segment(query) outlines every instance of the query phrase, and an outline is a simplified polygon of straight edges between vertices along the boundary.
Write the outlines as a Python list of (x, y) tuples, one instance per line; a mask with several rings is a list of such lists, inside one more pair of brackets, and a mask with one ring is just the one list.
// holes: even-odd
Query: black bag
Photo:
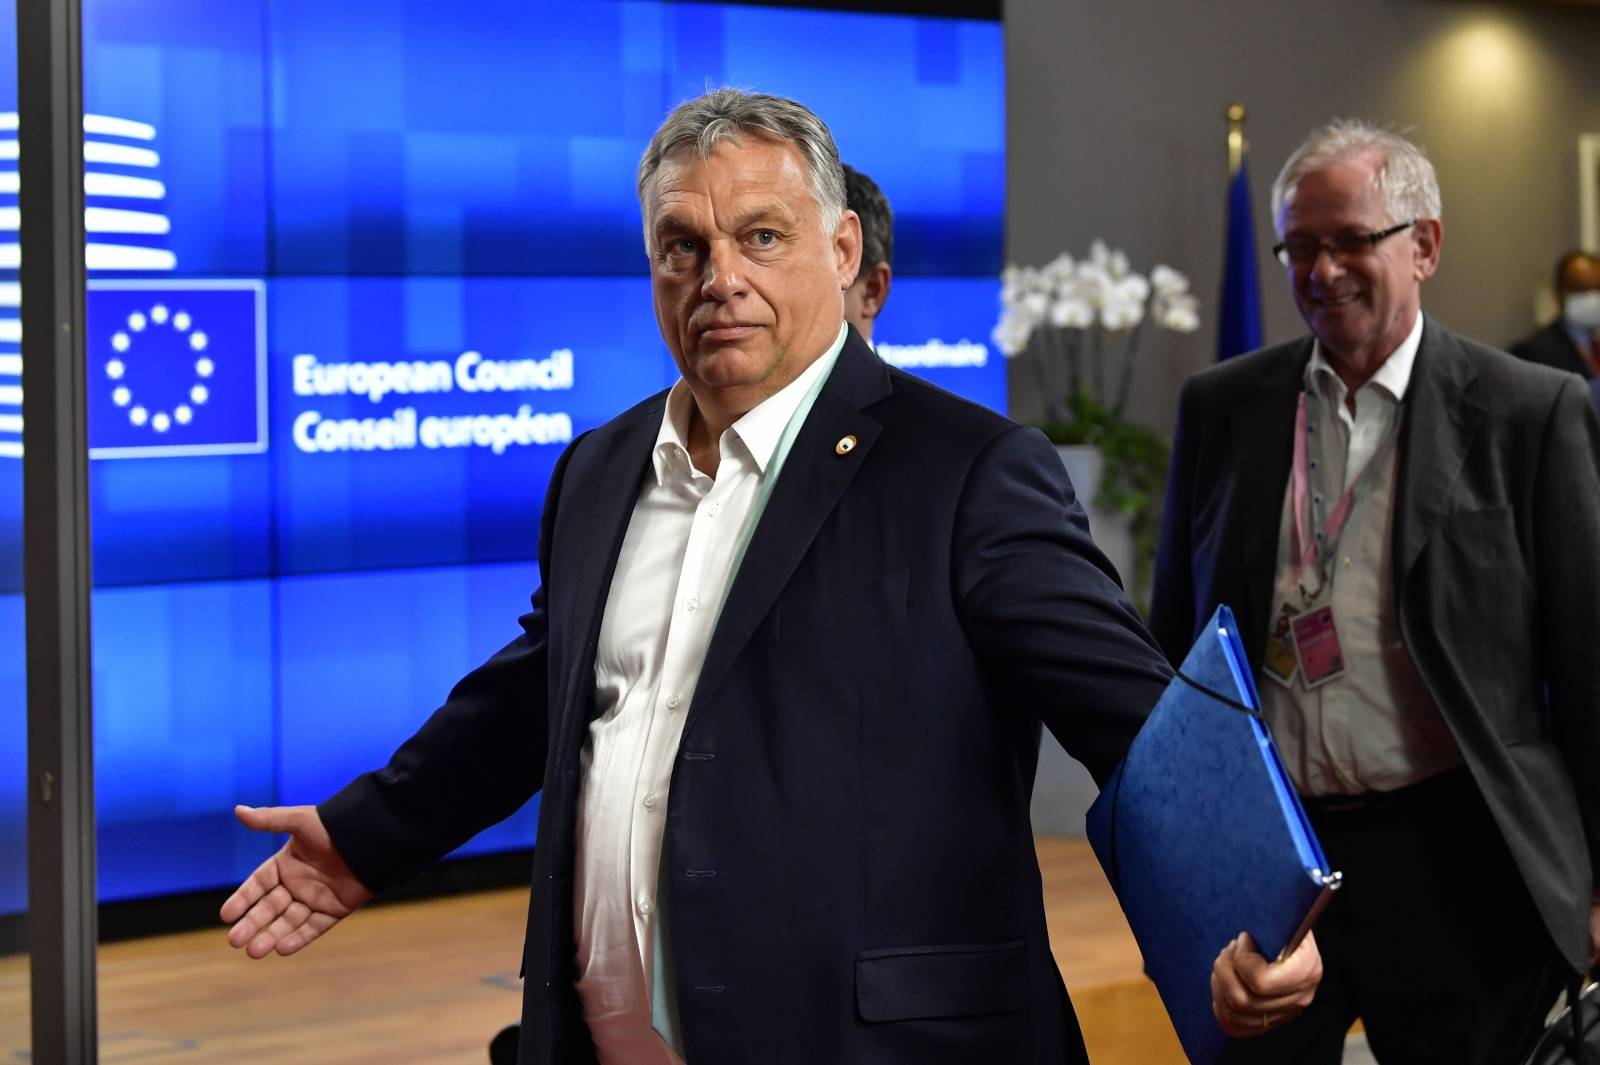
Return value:
[(1580, 993), (1581, 981), (1574, 979), (1567, 992), (1567, 1006), (1547, 1026), (1523, 1065), (1600, 1065), (1600, 984), (1591, 985)]

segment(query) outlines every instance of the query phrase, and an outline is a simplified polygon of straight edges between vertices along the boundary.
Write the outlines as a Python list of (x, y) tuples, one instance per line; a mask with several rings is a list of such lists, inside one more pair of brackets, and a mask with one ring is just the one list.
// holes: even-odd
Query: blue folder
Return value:
[(1115, 891), (1186, 1054), (1194, 1065), (1214, 1065), (1228, 1041), (1212, 1013), (1210, 975), (1216, 955), (1241, 931), (1249, 931), (1263, 955), (1273, 959), (1297, 944), (1341, 880), (1329, 867), (1258, 710), (1259, 699), (1230, 609), (1220, 605), (1086, 817), (1089, 840)]

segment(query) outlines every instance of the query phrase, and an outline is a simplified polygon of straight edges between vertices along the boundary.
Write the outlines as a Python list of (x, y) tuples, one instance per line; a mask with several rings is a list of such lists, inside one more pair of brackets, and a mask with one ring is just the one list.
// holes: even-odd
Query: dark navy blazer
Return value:
[[(1123, 754), (1170, 672), (1097, 548), (1059, 460), (1042, 436), (889, 367), (853, 332), (797, 438), (732, 586), (709, 647), (674, 765), (662, 858), (670, 916), (666, 937), (690, 1065), (1084, 1062), (1078, 1027), (1050, 951), (1028, 813), (1042, 723), (1102, 781)], [(572, 894), (578, 763), (593, 705), (593, 662), (605, 596), (663, 413), (661, 394), (575, 441), (556, 466), (543, 515), (539, 558), (543, 581), (517, 639), (468, 677), (383, 770), (360, 778), (320, 808), (338, 849), (365, 884), (378, 889), (404, 878), (543, 791), (525, 957), (523, 1065), (594, 1060), (574, 988)], [(859, 446), (840, 456), (835, 443), (852, 433)]]

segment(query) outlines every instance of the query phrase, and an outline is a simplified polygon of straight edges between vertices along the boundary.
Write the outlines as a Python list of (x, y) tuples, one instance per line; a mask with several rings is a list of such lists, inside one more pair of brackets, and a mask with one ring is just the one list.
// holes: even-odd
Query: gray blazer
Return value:
[[(1556, 943), (1574, 970), (1586, 969), (1587, 921), (1595, 868), (1600, 867), (1600, 641), (1595, 616), (1600, 607), (1600, 425), (1583, 381), (1572, 375), (1522, 361), (1450, 332), (1429, 318), (1404, 403), (1393, 572), (1403, 639), (1457, 742)], [(1227, 361), (1191, 377), (1182, 390), (1154, 584), (1151, 628), (1171, 658), (1178, 661), (1218, 602), (1232, 606), (1257, 670), (1267, 634), (1281, 511), (1290, 465), (1296, 399), (1313, 346), (1309, 337)]]

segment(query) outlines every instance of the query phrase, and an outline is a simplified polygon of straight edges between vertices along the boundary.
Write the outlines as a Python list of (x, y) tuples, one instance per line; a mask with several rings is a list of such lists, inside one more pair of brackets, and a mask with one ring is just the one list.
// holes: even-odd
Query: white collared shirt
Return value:
[[(1414, 783), (1463, 761), (1458, 748), (1419, 674), (1401, 636), (1393, 576), (1393, 535), (1397, 498), (1398, 447), (1383, 453), (1371, 478), (1360, 488), (1339, 539), (1331, 576), (1331, 603), (1346, 668), (1342, 676), (1308, 692), (1298, 675), (1287, 689), (1268, 676), (1260, 685), (1263, 710), (1287, 769), (1301, 794), (1322, 795), (1385, 791)], [(1354, 483), (1390, 433), (1397, 431), (1423, 331), (1421, 313), (1408, 336), (1355, 395), (1354, 413), (1347, 404), (1348, 390), (1317, 345), (1306, 371), (1306, 387), (1321, 431), (1308, 441), (1309, 457), (1321, 467), (1311, 479), (1310, 492), (1340, 493)], [(1292, 482), (1286, 488), (1280, 528), (1271, 622), (1277, 622), (1286, 604), (1295, 614), (1309, 607), (1300, 593)], [(1323, 513), (1333, 509), (1335, 498), (1325, 498)]]
[(714, 626), (740, 554), (792, 441), (791, 422), (803, 418), (843, 346), (847, 331), (842, 327), (834, 344), (791, 383), (737, 420), (719, 438), (720, 460), (715, 478), (693, 467), (687, 441), (693, 397), (681, 379), (671, 390), (647, 475), (625, 535), (605, 607), (595, 663), (596, 710), (581, 757), (574, 904), (578, 992), (600, 1065), (681, 1065), (678, 1057), (652, 1026), (651, 994), (659, 870), (670, 782), (682, 733)]
[(1419, 312), (1409, 334), (1355, 395), (1355, 412), (1350, 412), (1348, 389), (1324, 354), (1318, 341), (1314, 343), (1312, 358), (1307, 369), (1307, 386), (1332, 404), (1348, 436), (1348, 454), (1345, 460), (1344, 488), (1348, 488), (1360, 474), (1386, 437), (1397, 426), (1420, 344), (1424, 317)]

